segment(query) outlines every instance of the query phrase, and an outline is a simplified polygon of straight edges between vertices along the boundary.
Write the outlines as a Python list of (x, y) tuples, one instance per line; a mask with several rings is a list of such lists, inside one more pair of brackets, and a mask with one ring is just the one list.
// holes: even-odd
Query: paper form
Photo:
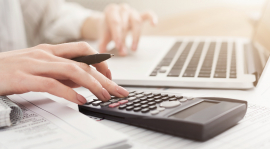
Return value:
[(13, 126), (0, 129), (0, 149), (31, 149), (38, 148), (51, 149), (55, 148), (56, 149), (63, 148), (67, 149), (72, 148), (95, 148), (104, 147), (115, 144), (119, 143), (123, 143), (127, 141), (127, 137), (126, 136), (99, 123), (93, 120), (70, 108), (57, 103), (43, 96), (39, 93), (27, 93), (25, 94), (8, 96), (12, 101), (17, 103), (23, 110), (24, 116), (20, 124)]
[(105, 120), (100, 121), (100, 123), (104, 124), (114, 129), (126, 134), (130, 137), (131, 142), (135, 142), (139, 144), (147, 145), (147, 146), (159, 149), (172, 149), (185, 148), (191, 149), (195, 148), (216, 149), (216, 148), (221, 149), (235, 148), (239, 149), (256, 148), (270, 148), (270, 108), (263, 106), (253, 104), (249, 104), (247, 113), (243, 120), (239, 122), (239, 124), (235, 126), (214, 138), (209, 140), (205, 142), (198, 142), (157, 132), (129, 125), (111, 121)]
[[(205, 142), (198, 142), (153, 131), (138, 127), (120, 123), (104, 119), (96, 119), (101, 123), (107, 126), (125, 134), (130, 137), (130, 141), (137, 145), (147, 146), (153, 148), (160, 149), (167, 148), (165, 149), (191, 148), (216, 149), (216, 148), (220, 149), (235, 148), (239, 149), (254, 148), (270, 148), (270, 105), (267, 100), (261, 101), (260, 97), (252, 90), (245, 91), (243, 90), (214, 90), (192, 89), (166, 88), (150, 88), (144, 87), (146, 88), (126, 88), (130, 90), (155, 91), (160, 92), (175, 93), (180, 94), (186, 96), (193, 96), (224, 97), (240, 99), (249, 101), (247, 113), (243, 120), (239, 122), (239, 124), (224, 132), (216, 137), (209, 140)], [(85, 88), (83, 93), (88, 97), (93, 96), (91, 92), (87, 92)], [(77, 89), (78, 93), (83, 90), (82, 87), (81, 89)], [(256, 104), (252, 104), (250, 101), (256, 102)]]

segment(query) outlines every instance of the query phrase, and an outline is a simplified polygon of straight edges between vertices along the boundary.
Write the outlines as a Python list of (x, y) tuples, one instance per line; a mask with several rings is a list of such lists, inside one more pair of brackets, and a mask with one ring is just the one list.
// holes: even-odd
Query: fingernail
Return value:
[(125, 89), (120, 86), (117, 86), (116, 88), (117, 92), (123, 96), (123, 97), (127, 97), (129, 94), (129, 92)]
[(77, 95), (77, 99), (81, 104), (85, 104), (87, 101), (82, 95), (78, 94)]
[(103, 88), (102, 91), (102, 93), (105, 99), (107, 100), (111, 99), (111, 97), (107, 90)]
[(111, 80), (112, 80), (112, 75), (110, 69), (108, 69), (106, 73), (106, 77)]

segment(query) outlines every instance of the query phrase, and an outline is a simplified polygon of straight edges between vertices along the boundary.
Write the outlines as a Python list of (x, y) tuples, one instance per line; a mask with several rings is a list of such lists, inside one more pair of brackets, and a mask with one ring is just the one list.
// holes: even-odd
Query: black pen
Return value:
[(113, 56), (115, 55), (112, 54), (93, 54), (95, 55), (90, 55), (78, 57), (71, 59), (78, 62), (82, 62), (85, 63), (89, 65), (99, 63), (108, 59), (112, 57)]

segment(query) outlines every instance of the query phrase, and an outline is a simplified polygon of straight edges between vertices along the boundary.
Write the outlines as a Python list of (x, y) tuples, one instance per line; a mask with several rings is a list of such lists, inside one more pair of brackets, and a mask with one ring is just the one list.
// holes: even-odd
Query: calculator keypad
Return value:
[(167, 108), (171, 108), (179, 106), (181, 106), (181, 104), (193, 99), (193, 97), (185, 97), (162, 93), (155, 93), (139, 91), (129, 91), (129, 96), (125, 98), (120, 98), (113, 96), (111, 96), (111, 100), (107, 101), (108, 102), (103, 102), (97, 99), (94, 99), (86, 104), (86, 105), (99, 106), (103, 107), (116, 108), (120, 110), (130, 111), (143, 113), (149, 113), (153, 115), (155, 115), (163, 111)]

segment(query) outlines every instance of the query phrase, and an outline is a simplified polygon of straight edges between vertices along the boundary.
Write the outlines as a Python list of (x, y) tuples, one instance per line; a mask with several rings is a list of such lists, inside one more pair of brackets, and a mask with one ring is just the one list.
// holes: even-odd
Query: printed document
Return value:
[(14, 126), (2, 128), (0, 130), (0, 149), (31, 149), (38, 148), (51, 149), (55, 148), (56, 149), (63, 148), (67, 149), (72, 148), (81, 148), (79, 149), (88, 148), (104, 148), (112, 146), (118, 143), (123, 143), (127, 141), (127, 137), (121, 133), (115, 131), (92, 119), (90, 119), (82, 114), (68, 107), (62, 105), (43, 96), (39, 93), (32, 93), (34, 92), (20, 95), (13, 95), (8, 97), (13, 101), (17, 103), (23, 110), (23, 118), (20, 124)]

